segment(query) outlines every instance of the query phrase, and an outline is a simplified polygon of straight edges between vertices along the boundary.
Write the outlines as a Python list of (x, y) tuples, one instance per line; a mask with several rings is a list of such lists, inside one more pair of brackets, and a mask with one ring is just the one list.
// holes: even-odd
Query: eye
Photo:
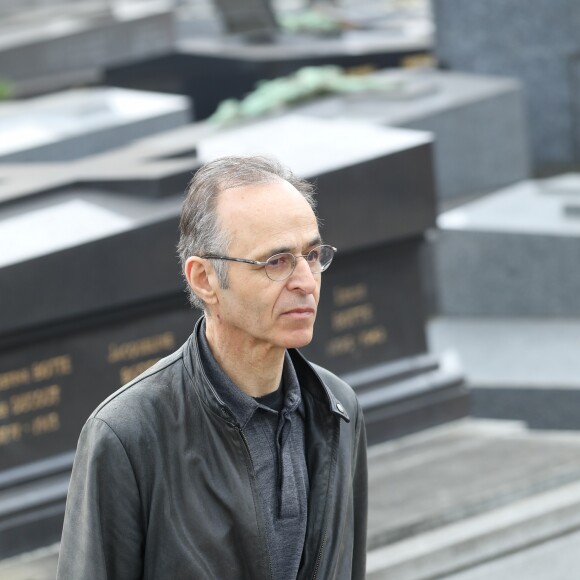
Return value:
[(288, 267), (291, 262), (292, 256), (288, 254), (280, 254), (270, 258), (267, 262), (268, 267), (272, 269), (283, 269)]
[(308, 253), (307, 258), (308, 262), (310, 262), (314, 263), (319, 261), (320, 259), (320, 248), (315, 248)]

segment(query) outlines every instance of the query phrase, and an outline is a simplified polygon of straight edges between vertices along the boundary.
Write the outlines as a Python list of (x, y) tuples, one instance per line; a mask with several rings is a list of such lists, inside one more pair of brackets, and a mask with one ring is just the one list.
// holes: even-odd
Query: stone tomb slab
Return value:
[[(94, 180), (93, 186), (75, 186), (83, 169), (86, 179), (113, 181), (119, 177), (109, 168), (113, 153), (99, 156), (95, 163), (81, 162), (74, 171), (69, 186), (44, 196), (36, 190), (36, 198), (7, 206), (0, 214), (0, 235), (5, 235), (9, 252), (4, 255), (0, 278), (3, 309), (0, 338), (33, 328), (97, 312), (118, 309), (159, 296), (181, 292), (177, 264), (157, 266), (157, 274), (147, 275), (149, 258), (130, 257), (152, 234), (159, 240), (158, 255), (173, 256), (180, 201), (178, 194), (159, 200), (108, 192)], [(430, 136), (419, 133), (360, 125), (347, 124), (303, 119), (297, 117), (228, 132), (226, 137), (213, 137), (198, 141), (200, 156), (193, 161), (166, 158), (180, 151), (170, 133), (161, 138), (156, 152), (162, 166), (175, 163), (178, 175), (183, 175), (185, 169), (225, 152), (243, 153), (236, 144), (242, 139), (247, 152), (258, 143), (269, 142), (268, 152), (277, 156), (302, 176), (317, 181), (320, 214), (326, 226), (324, 232), (327, 240), (340, 248), (339, 260), (351, 260), (348, 254), (397, 240), (414, 239), (413, 244), (419, 245), (422, 232), (434, 223), (433, 185), (430, 176)], [(120, 162), (126, 170), (125, 161), (132, 158), (133, 179), (141, 180), (143, 167), (155, 167), (153, 146), (157, 139), (147, 139), (149, 146), (129, 147), (133, 154), (121, 155)], [(32, 272), (44, 272), (44, 301), (29, 299), (26, 294)], [(89, 278), (76, 267), (76, 263), (91, 263), (94, 278)], [(33, 224), (39, 235), (25, 244), (27, 225)], [(186, 129), (177, 129), (189, 148), (195, 141)], [(289, 142), (293, 135), (309, 135), (299, 148)], [(420, 283), (413, 266), (409, 266), (409, 284)], [(286, 134), (289, 140), (275, 147), (273, 135)], [(412, 263), (417, 261), (417, 249), (406, 249)], [(324, 147), (326, 155), (316, 163), (312, 158)], [(421, 314), (411, 317), (422, 328)], [(420, 340), (414, 348), (422, 351), (425, 343)], [(71, 281), (70, 287), (62, 287), (62, 278)], [(422, 171), (405, 171), (411, 167), (423, 167)], [(171, 142), (173, 150), (163, 147)], [(413, 312), (422, 313), (417, 305)]]
[(580, 318), (513, 318), (436, 317), (429, 322), (428, 331), (430, 350), (438, 354), (452, 348), (456, 350), (461, 359), (470, 388), (472, 416), (523, 421), (530, 427), (536, 429), (580, 430), (580, 358), (577, 353), (580, 346)]
[(162, 54), (170, 50), (175, 39), (172, 13), (169, 7), (153, 2), (137, 3), (133, 2), (116, 5), (113, 10), (82, 10), (83, 2), (78, 2), (74, 11), (46, 10), (46, 6), (30, 11), (25, 19), (6, 18), (0, 37), (0, 68), (4, 80), (9, 82), (15, 96), (28, 96), (65, 88), (99, 80), (104, 67), (134, 59)]
[[(177, 264), (172, 259), (178, 215), (178, 198), (170, 196), (158, 201), (134, 195), (139, 188), (131, 184), (131, 178), (142, 185), (144, 169), (161, 176), (158, 165), (164, 169), (161, 190), (172, 180), (171, 165), (177, 177), (193, 170), (198, 163), (222, 154), (262, 152), (264, 142), (273, 144), (267, 148), (303, 176), (317, 181), (320, 213), (325, 225), (325, 236), (341, 249), (334, 268), (325, 277), (317, 338), (306, 354), (337, 372), (354, 372), (377, 364), (372, 384), (386, 385), (400, 379), (400, 371), (387, 363), (404, 358), (421, 357), (426, 348), (424, 334), (425, 315), (421, 300), (420, 253), (423, 231), (433, 225), (434, 215), (429, 135), (351, 123), (287, 117), (221, 133), (205, 134), (202, 127), (181, 128), (90, 160), (75, 163), (76, 181), (85, 181), (85, 185), (70, 185), (43, 198), (35, 189), (36, 197), (28, 201), (24, 215), (19, 215), (15, 206), (7, 209), (6, 231), (12, 240), (30, 224), (40, 235), (49, 223), (59, 234), (33, 248), (17, 243), (0, 273), (6, 300), (0, 344), (20, 344), (50, 334), (55, 327), (70, 333), (104, 319), (111, 320), (122, 313), (145, 312), (150, 302), (183, 301)], [(429, 417), (421, 416), (424, 406), (418, 396), (416, 409), (405, 408), (405, 416), (415, 412), (416, 418), (396, 427), (393, 419), (389, 436), (400, 435), (412, 426), (439, 421), (431, 411)], [(29, 301), (20, 289), (29, 287), (29, 273), (45, 277), (45, 302)], [(428, 382), (439, 385), (443, 382), (429, 374), (438, 368), (438, 360), (423, 364), (420, 360), (408, 364)], [(155, 238), (158, 264), (151, 263), (151, 257), (138, 250)], [(78, 263), (93, 263), (92, 277), (76, 267)], [(352, 376), (352, 386), (366, 388), (366, 377)], [(464, 399), (453, 411), (453, 417), (465, 413)], [(197, 146), (199, 157), (186, 158), (193, 144)], [(113, 192), (104, 189), (104, 183), (122, 185)], [(373, 440), (383, 439), (388, 432), (381, 428)], [(305, 134), (309, 137), (302, 147), (294, 146)], [(286, 139), (273, 143), (272, 136), (285, 135)], [(115, 156), (122, 169), (113, 169)], [(314, 162), (314, 152), (325, 152)], [(133, 196), (120, 193), (129, 187)], [(459, 383), (455, 379), (450, 382), (455, 389)], [(61, 279), (70, 281), (63, 289)], [(372, 405), (385, 406), (378, 399)], [(351, 227), (360, 222), (365, 228)]]
[[(8, 206), (0, 214), (0, 237), (8, 251), (3, 253), (0, 263), (0, 281), (1, 311), (0, 342), (11, 341), (20, 333), (82, 319), (138, 304), (179, 291), (181, 282), (175, 254), (177, 238), (177, 219), (181, 203), (180, 195), (155, 201), (82, 188), (37, 197), (20, 206)], [(43, 277), (43, 293), (33, 301), (35, 275)], [(27, 235), (33, 229), (35, 236)], [(156, 240), (152, 249), (150, 240)]]
[(172, 129), (188, 122), (190, 117), (189, 101), (186, 97), (112, 88), (90, 88), (69, 90), (47, 96), (0, 104), (0, 131), (4, 137), (0, 147), (0, 162), (32, 162), (65, 161), (83, 157), (126, 144), (131, 141), (154, 133)]
[(299, 114), (331, 119), (336, 118), (368, 121), (384, 125), (432, 132), (435, 138), (434, 156), (438, 198), (443, 200), (487, 192), (528, 178), (530, 174), (528, 144), (523, 95), (516, 80), (487, 76), (432, 70), (391, 70), (375, 73), (376, 78), (392, 84), (392, 91), (327, 97), (295, 108)]
[(214, 0), (214, 4), (223, 23), (226, 31), (230, 34), (235, 34), (244, 35), (249, 38), (256, 36), (266, 38), (270, 37), (280, 30), (272, 7), (269, 0)]
[(220, 131), (201, 139), (197, 146), (198, 158), (202, 163), (226, 154), (269, 154), (282, 160), (300, 176), (314, 180), (320, 192), (317, 199), (319, 212), (324, 222), (324, 235), (337, 246), (346, 246), (350, 251), (373, 244), (420, 235), (435, 222), (435, 207), (432, 158), (432, 137), (429, 133), (399, 129), (378, 127), (357, 121), (316, 119), (297, 114), (293, 114)]
[(3, 454), (0, 463), (0, 486), (9, 480), (15, 468), (67, 453), (74, 449), (82, 426), (94, 408), (112, 392), (145, 370), (160, 358), (176, 350), (189, 337), (198, 314), (184, 306), (160, 313), (151, 312), (145, 319), (130, 316), (98, 327), (29, 344), (24, 348), (4, 350), (0, 358), (0, 445)]
[[(0, 206), (0, 231), (14, 241), (13, 234), (35, 228), (39, 235), (32, 245), (13, 244), (0, 271), (0, 342), (3, 348), (0, 357), (0, 484), (8, 495), (21, 498), (2, 514), (0, 529), (5, 530), (0, 546), (12, 553), (53, 542), (60, 534), (67, 477), (80, 426), (92, 409), (112, 391), (179, 345), (191, 331), (197, 314), (187, 306), (175, 253), (181, 193), (157, 198), (106, 192), (93, 183), (92, 188), (77, 185)], [(399, 426), (391, 437), (466, 414), (466, 396), (457, 374), (441, 376), (438, 360), (425, 361), (424, 322), (419, 301), (417, 256), (423, 230), (434, 218), (429, 136), (394, 131), (405, 139), (394, 139), (392, 130), (368, 126), (375, 139), (362, 148), (349, 130), (350, 139), (339, 139), (331, 129), (326, 158), (322, 158), (318, 167), (311, 162), (321, 143), (309, 137), (330, 123), (312, 120), (301, 147), (270, 147), (280, 141), (280, 124), (270, 123), (271, 137), (261, 142), (303, 176), (318, 180), (321, 217), (336, 229), (325, 234), (342, 249), (323, 287), (316, 339), (311, 356), (340, 373), (351, 371), (351, 383), (367, 397), (375, 415), (397, 399)], [(425, 206), (419, 219), (405, 219), (395, 229), (393, 215), (354, 231), (351, 216), (357, 214), (362, 199), (372, 207), (373, 196), (397, 207), (391, 196), (395, 196), (403, 208), (409, 201)], [(120, 162), (130, 159), (138, 180), (144, 164), (155, 166), (152, 137), (146, 144), (128, 147)], [(72, 163), (84, 168), (102, 169), (101, 179), (113, 179), (105, 170), (109, 152), (90, 165), (88, 161)], [(166, 136), (156, 148), (161, 163), (174, 162), (168, 143), (176, 141)], [(217, 154), (224, 141), (197, 143), (206, 156)], [(34, 506), (26, 503), (24, 494), (33, 488), (42, 493)], [(422, 389), (399, 383), (403, 377), (423, 379)], [(371, 442), (382, 440), (387, 435), (378, 425), (372, 432)], [(36, 536), (20, 518), (27, 509)], [(194, 169), (201, 158), (178, 160)], [(397, 396), (377, 397), (375, 392), (394, 390)], [(369, 255), (378, 265), (373, 271), (366, 266)], [(287, 152), (301, 150), (302, 161)], [(37, 279), (43, 279), (42, 293), (37, 293)], [(380, 187), (370, 188), (369, 175)], [(362, 188), (352, 195), (352, 185)], [(384, 309), (385, 295), (391, 308)], [(371, 377), (363, 372), (372, 366)]]
[(201, 36), (179, 40), (173, 53), (154, 58), (143, 59), (139, 62), (108, 67), (103, 80), (108, 85), (158, 91), (165, 91), (187, 95), (193, 99), (195, 119), (204, 119), (211, 115), (222, 100), (229, 98), (240, 98), (253, 90), (257, 82), (264, 79), (273, 79), (290, 74), (303, 67), (333, 64), (345, 67), (372, 66), (378, 69), (400, 65), (406, 56), (426, 53), (430, 49), (431, 35), (423, 30), (419, 32), (411, 28), (397, 31), (349, 30), (336, 37), (317, 37), (302, 35), (277, 34), (269, 41), (251, 42), (239, 36), (205, 37)]
[(0, 0), (0, 15), (3, 19), (3, 23), (6, 24), (6, 19), (11, 18), (17, 22), (30, 19), (37, 20), (41, 18), (50, 19), (67, 16), (67, 14), (69, 18), (71, 14), (80, 13), (86, 16), (90, 15), (94, 17), (111, 15), (112, 4), (110, 0), (53, 0), (49, 2), (45, 0)]
[[(439, 230), (434, 249), (435, 256), (436, 286), (440, 313), (444, 315), (467, 316), (533, 317), (538, 316), (580, 316), (580, 221), (565, 212), (566, 204), (575, 202), (578, 194), (562, 194), (556, 177), (549, 180), (525, 181), (440, 215), (438, 220)], [(579, 176), (564, 176), (567, 185), (574, 178), (580, 185)]]
[[(74, 448), (83, 424), (97, 404), (117, 388), (152, 365), (156, 361), (176, 349), (192, 331), (195, 314), (186, 307), (157, 315), (151, 313), (144, 319), (125, 319), (88, 330), (27, 344), (26, 348), (4, 351), (0, 357), (0, 368), (9, 370), (0, 372), (0, 558), (58, 541), (61, 533), (67, 486)], [(26, 500), (30, 496), (35, 498), (33, 503)]]

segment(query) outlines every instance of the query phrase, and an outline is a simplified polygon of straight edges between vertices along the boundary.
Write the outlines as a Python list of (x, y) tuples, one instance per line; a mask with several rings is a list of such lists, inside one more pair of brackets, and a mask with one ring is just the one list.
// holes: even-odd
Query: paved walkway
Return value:
[(580, 531), (553, 540), (521, 552), (516, 553), (459, 574), (449, 576), (447, 580), (568, 580), (577, 580), (580, 576), (580, 551), (578, 547), (580, 543)]
[(0, 580), (55, 580), (56, 574), (58, 554), (58, 545), (52, 546), (0, 562)]

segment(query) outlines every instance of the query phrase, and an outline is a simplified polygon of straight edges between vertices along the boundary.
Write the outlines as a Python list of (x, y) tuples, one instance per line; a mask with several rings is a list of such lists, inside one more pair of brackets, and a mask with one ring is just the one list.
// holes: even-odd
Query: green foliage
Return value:
[(288, 105), (308, 100), (324, 94), (341, 93), (353, 93), (367, 91), (376, 91), (389, 92), (398, 88), (401, 83), (371, 75), (362, 75), (348, 74), (342, 67), (331, 65), (314, 67), (305, 67), (288, 76), (267, 81), (263, 80), (258, 82), (254, 91), (241, 100), (233, 99), (228, 99), (220, 103), (209, 121), (218, 125), (224, 125), (237, 121), (262, 117), (274, 111), (281, 110)]
[(282, 29), (292, 33), (325, 33), (342, 30), (342, 23), (337, 19), (329, 15), (323, 13), (317, 10), (307, 10), (302, 12), (283, 14), (278, 16), (278, 21)]
[(12, 90), (10, 85), (8, 82), (0, 80), (0, 101), (5, 100), (10, 98), (12, 94)]

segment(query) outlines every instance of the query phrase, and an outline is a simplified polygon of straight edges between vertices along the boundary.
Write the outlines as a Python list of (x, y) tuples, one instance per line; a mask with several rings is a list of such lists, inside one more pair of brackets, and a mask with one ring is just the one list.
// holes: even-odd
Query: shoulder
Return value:
[(121, 438), (125, 435), (137, 429), (145, 427), (159, 416), (166, 413), (168, 405), (174, 405), (179, 399), (179, 394), (184, 390), (179, 387), (183, 384), (183, 374), (185, 370), (183, 363), (183, 347), (162, 359), (136, 378), (113, 393), (98, 406), (89, 417), (89, 421), (97, 419), (106, 424)]

